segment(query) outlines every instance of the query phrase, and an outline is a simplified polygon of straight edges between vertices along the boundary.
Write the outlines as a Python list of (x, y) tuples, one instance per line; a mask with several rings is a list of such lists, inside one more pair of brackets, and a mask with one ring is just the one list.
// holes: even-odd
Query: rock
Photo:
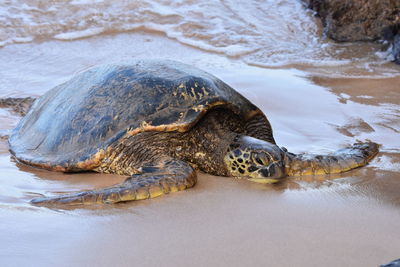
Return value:
[(387, 264), (382, 265), (379, 267), (400, 267), (400, 259), (396, 260), (395, 260)]
[(400, 64), (400, 33), (396, 35), (393, 42), (392, 53), (394, 58), (394, 62), (397, 62), (395, 63)]
[(321, 19), (324, 26), (326, 35), (330, 38), (339, 42), (356, 41), (367, 41), (386, 40), (391, 43), (392, 51), (396, 63), (400, 63), (400, 0), (304, 0), (310, 9), (314, 10)]
[(393, 61), (397, 63), (398, 64), (400, 64), (400, 25), (397, 25), (395, 26), (387, 28), (385, 34), (384, 39), (390, 41), (391, 45), (392, 53), (393, 57)]

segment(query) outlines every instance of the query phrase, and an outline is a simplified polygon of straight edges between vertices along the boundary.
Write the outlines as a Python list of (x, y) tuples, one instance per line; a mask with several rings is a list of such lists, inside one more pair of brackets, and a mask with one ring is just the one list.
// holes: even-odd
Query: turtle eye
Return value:
[(262, 166), (268, 165), (269, 161), (267, 156), (266, 153), (262, 152), (256, 152), (252, 154), (252, 157), (253, 161), (260, 165), (264, 165)]

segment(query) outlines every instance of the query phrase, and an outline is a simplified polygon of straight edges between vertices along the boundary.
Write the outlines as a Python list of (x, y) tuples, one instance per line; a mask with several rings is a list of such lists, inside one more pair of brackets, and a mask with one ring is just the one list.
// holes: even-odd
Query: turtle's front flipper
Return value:
[(297, 155), (286, 152), (285, 161), (285, 170), (287, 175), (291, 176), (321, 174), (331, 174), (344, 172), (352, 169), (366, 165), (378, 153), (379, 149), (377, 144), (372, 142), (365, 143), (356, 143), (352, 146), (347, 148), (341, 149), (331, 154), (325, 155), (299, 154)]
[(9, 108), (14, 112), (24, 117), (36, 99), (32, 97), (19, 98), (15, 98), (9, 97), (11, 98), (0, 98), (0, 108)]
[(142, 173), (133, 175), (121, 184), (101, 189), (81, 192), (52, 197), (36, 198), (31, 201), (32, 204), (40, 205), (73, 204), (71, 205), (82, 204), (107, 203), (112, 203), (135, 200), (140, 200), (157, 197), (161, 195), (186, 189), (194, 186), (197, 180), (195, 171), (187, 163), (177, 160), (168, 160), (156, 165), (156, 167), (142, 167)]

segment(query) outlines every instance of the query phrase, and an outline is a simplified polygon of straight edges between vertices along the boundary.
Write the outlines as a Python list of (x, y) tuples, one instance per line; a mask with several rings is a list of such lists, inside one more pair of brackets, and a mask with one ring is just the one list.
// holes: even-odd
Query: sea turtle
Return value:
[(242, 177), (254, 182), (267, 183), (279, 182), (284, 176), (337, 173), (366, 165), (378, 152), (378, 145), (372, 142), (358, 143), (328, 155), (293, 154), (276, 145), (269, 122), (261, 110), (221, 80), (210, 74), (194, 67), (179, 62), (164, 60), (141, 60), (126, 64), (118, 64), (95, 67), (77, 75), (70, 80), (54, 88), (35, 101), (27, 114), (12, 132), (9, 138), (10, 151), (18, 161), (33, 166), (55, 171), (70, 172), (92, 171), (130, 176), (125, 182), (108, 188), (33, 199), (32, 204), (52, 204), (56, 203), (73, 204), (110, 203), (151, 198), (192, 187), (196, 182), (196, 169), (218, 176)]

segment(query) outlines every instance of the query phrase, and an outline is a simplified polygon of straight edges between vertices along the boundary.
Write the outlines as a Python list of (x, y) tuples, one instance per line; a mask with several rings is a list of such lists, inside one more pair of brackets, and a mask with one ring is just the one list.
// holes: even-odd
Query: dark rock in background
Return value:
[(330, 38), (339, 42), (352, 41), (367, 41), (386, 40), (391, 43), (393, 57), (396, 63), (400, 64), (400, 0), (304, 0), (310, 9), (314, 10), (321, 19), (324, 26), (326, 35)]
[(385, 35), (384, 38), (385, 40), (389, 40), (391, 42), (392, 54), (394, 58), (394, 62), (395, 62), (398, 64), (400, 64), (400, 24), (393, 26), (386, 29)]
[(379, 266), (381, 267), (400, 267), (400, 259), (393, 261), (390, 263)]
[(394, 61), (398, 64), (400, 64), (400, 34), (397, 34), (393, 42), (392, 53), (394, 57)]

